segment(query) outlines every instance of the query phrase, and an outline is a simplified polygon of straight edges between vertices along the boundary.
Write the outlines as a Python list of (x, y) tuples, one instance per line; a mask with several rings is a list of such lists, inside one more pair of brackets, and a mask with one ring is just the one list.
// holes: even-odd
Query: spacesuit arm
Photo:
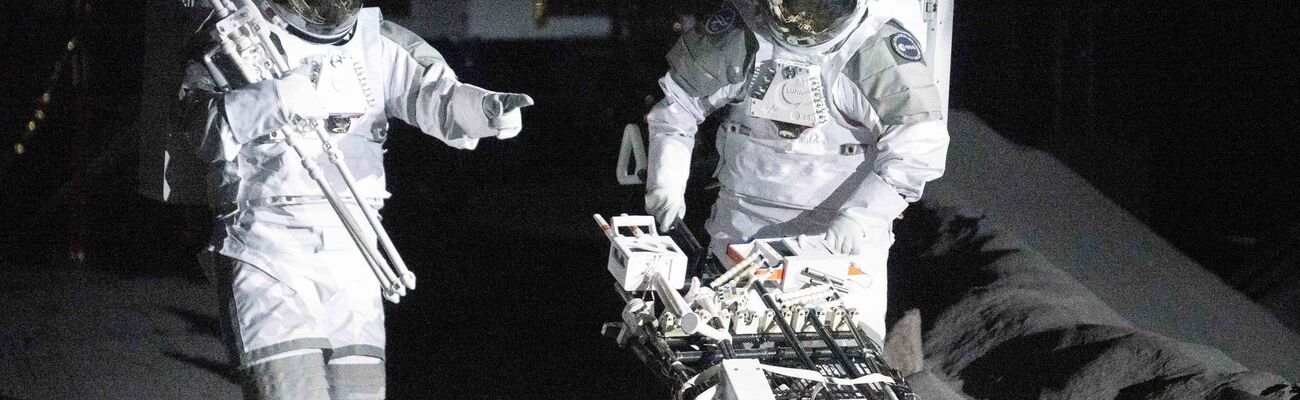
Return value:
[(689, 175), (690, 160), (698, 126), (706, 117), (727, 104), (740, 92), (757, 48), (756, 37), (742, 24), (733, 7), (725, 6), (713, 16), (683, 33), (665, 58), (671, 70), (658, 81), (665, 97), (647, 114), (649, 137), (649, 166), (647, 192), (662, 191), (683, 194)]
[(680, 193), (684, 192), (689, 176), (690, 163), (698, 126), (709, 115), (730, 102), (730, 94), (738, 89), (738, 84), (724, 87), (711, 95), (702, 97), (691, 97), (669, 74), (659, 80), (659, 84), (664, 93), (664, 98), (653, 107), (646, 117), (649, 132), (648, 169), (647, 190), (665, 189)]
[(222, 110), (219, 96), (213, 96), (193, 95), (187, 103), (186, 128), (193, 136), (200, 158), (206, 162), (223, 161), (232, 161), (238, 153), (241, 145), (234, 140), (235, 133), (225, 121), (224, 114)]
[(868, 176), (841, 210), (842, 214), (865, 227), (886, 226), (901, 214), (908, 204), (920, 199), (926, 183), (943, 175), (949, 138), (945, 120), (930, 120), (921, 122), (884, 126), (876, 146), (878, 153), (873, 166), (873, 173)]
[(849, 90), (836, 91), (840, 105), (848, 107), (845, 114), (877, 133), (875, 146), (878, 152), (871, 173), (841, 209), (841, 214), (865, 228), (887, 226), (912, 202), (920, 199), (925, 184), (943, 174), (949, 137), (942, 111), (944, 107), (930, 70), (927, 66), (915, 38), (895, 20), (885, 23), (849, 63), (846, 69), (849, 85), (838, 86)]
[(386, 20), (382, 25), (383, 51), (386, 59), (392, 60), (390, 79), (387, 83), (386, 107), (388, 114), (418, 127), (424, 132), (441, 140), (451, 146), (463, 149), (475, 149), (480, 138), (491, 137), (507, 139), (518, 134), (522, 128), (520, 109), (533, 104), (532, 98), (522, 94), (494, 92), (460, 82), (439, 53), (416, 34)]
[[(217, 159), (208, 147), (219, 140), (209, 140), (209, 134), (215, 139), (219, 139), (223, 133), (224, 127), (211, 125), (215, 116), (219, 115), (219, 108), (214, 104), (219, 100), (220, 96), (204, 68), (196, 62), (189, 62), (186, 67), (185, 76), (181, 86), (174, 123), (180, 133), (184, 135), (186, 142), (194, 148), (203, 161), (213, 161)], [(223, 149), (218, 145), (215, 149), (218, 153)]]
[(206, 161), (233, 160), (244, 144), (258, 137), (267, 135), (287, 124), (291, 115), (301, 115), (316, 114), (317, 103), (309, 98), (313, 91), (296, 77), (292, 79), (265, 80), (223, 93), (217, 91), (207, 71), (194, 62), (187, 66), (186, 77), (182, 86), (182, 121), (178, 126), (192, 136), (200, 157)]

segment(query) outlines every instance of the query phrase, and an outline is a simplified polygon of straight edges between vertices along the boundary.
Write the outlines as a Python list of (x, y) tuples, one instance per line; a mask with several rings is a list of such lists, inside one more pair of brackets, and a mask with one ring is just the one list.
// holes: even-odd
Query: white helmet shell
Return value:
[(765, 25), (771, 35), (783, 45), (795, 49), (808, 49), (836, 42), (855, 26), (854, 22), (861, 18), (865, 11), (865, 6), (861, 0), (758, 0), (758, 11), (760, 24)]
[(273, 22), (302, 39), (316, 43), (335, 43), (348, 41), (354, 31), (362, 4), (362, 0), (256, 0)]

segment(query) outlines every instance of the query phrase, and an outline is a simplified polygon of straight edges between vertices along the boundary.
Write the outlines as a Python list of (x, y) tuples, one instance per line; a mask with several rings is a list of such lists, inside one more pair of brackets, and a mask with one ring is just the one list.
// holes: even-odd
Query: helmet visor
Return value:
[(812, 47), (831, 41), (849, 27), (846, 22), (853, 17), (858, 6), (858, 0), (765, 0), (765, 5), (762, 9), (764, 20), (773, 34), (787, 44), (800, 47)]
[(323, 40), (337, 40), (348, 34), (353, 28), (362, 5), (360, 0), (272, 0), (271, 4), (279, 11), (279, 15), (286, 23), (314, 39)]

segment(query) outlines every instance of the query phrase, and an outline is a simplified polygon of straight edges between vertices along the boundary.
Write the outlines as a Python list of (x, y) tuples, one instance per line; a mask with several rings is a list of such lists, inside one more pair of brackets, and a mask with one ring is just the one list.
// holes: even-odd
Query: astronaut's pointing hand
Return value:
[(464, 136), (475, 139), (489, 137), (496, 137), (500, 139), (508, 139), (518, 135), (522, 128), (521, 109), (534, 104), (533, 99), (527, 95), (523, 94), (490, 91), (470, 84), (456, 83), (451, 92), (450, 111), (454, 124)]
[(485, 115), (489, 121), (489, 126), (499, 131), (497, 139), (507, 139), (517, 136), (522, 129), (522, 120), (521, 109), (534, 104), (533, 98), (525, 94), (495, 92), (483, 97), (483, 107)]

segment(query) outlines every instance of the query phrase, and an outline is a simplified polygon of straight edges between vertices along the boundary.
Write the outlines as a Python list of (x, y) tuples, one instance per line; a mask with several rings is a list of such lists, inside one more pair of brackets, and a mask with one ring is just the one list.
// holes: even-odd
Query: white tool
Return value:
[(625, 291), (641, 291), (654, 290), (653, 273), (663, 276), (663, 285), (670, 289), (679, 289), (684, 286), (688, 258), (669, 236), (660, 236), (656, 229), (654, 218), (650, 216), (629, 216), (625, 215), (613, 217), (609, 224), (599, 215), (595, 215), (598, 224), (611, 241), (610, 252), (607, 267)]
[(830, 284), (841, 285), (851, 276), (863, 274), (852, 265), (852, 255), (839, 254), (829, 249), (820, 238), (804, 236), (769, 239), (761, 239), (753, 241), (753, 252), (762, 255), (763, 262), (777, 267), (771, 268), (768, 276), (779, 276), (780, 285), (781, 291), (788, 292), (798, 290), (810, 285)]

